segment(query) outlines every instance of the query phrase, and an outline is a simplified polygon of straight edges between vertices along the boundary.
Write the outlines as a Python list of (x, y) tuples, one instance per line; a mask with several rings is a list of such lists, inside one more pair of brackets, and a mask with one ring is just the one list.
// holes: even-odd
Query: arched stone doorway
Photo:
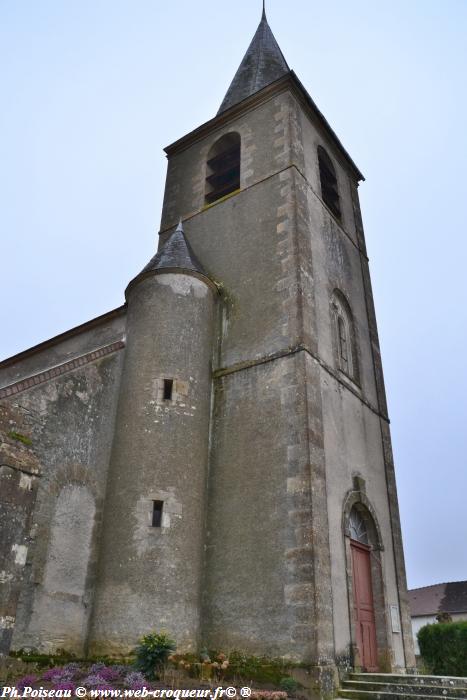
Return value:
[(367, 672), (391, 671), (391, 644), (388, 634), (382, 554), (383, 548), (379, 527), (372, 507), (364, 493), (360, 491), (350, 491), (347, 496), (344, 506), (344, 532), (346, 543), (346, 548), (351, 645), (353, 654), (353, 662), (355, 667)]
[(369, 672), (375, 672), (379, 670), (376, 634), (376, 626), (375, 607), (371, 566), (371, 551), (369, 537), (365, 521), (360, 510), (353, 506), (350, 515), (349, 525), (350, 531), (350, 545), (352, 569), (353, 617), (355, 629), (356, 642), (362, 668)]

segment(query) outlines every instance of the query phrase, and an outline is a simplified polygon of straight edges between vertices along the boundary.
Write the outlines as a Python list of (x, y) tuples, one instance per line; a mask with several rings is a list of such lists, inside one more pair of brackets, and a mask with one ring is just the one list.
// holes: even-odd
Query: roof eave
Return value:
[(46, 350), (70, 338), (83, 333), (107, 322), (111, 321), (116, 317), (126, 313), (127, 307), (126, 302), (125, 304), (68, 330), (39, 343), (16, 354), (0, 361), (0, 369), (6, 368), (42, 351)]
[(323, 114), (319, 109), (314, 101), (294, 71), (292, 70), (290, 74), (296, 86), (305, 99), (307, 105), (313, 112), (321, 124), (331, 137), (331, 139), (336, 147), (351, 167), (357, 177), (357, 181), (365, 181), (365, 178), (347, 151)]
[(261, 103), (268, 101), (271, 97), (288, 88), (292, 88), (294, 93), (308, 109), (330, 137), (333, 144), (349, 166), (357, 181), (364, 181), (365, 178), (354, 162), (321, 112), (294, 72), (294, 70), (287, 74), (251, 96), (224, 111), (181, 138), (167, 146), (164, 150), (169, 158), (175, 154), (186, 149), (192, 144), (205, 137), (208, 133), (221, 128), (244, 112)]

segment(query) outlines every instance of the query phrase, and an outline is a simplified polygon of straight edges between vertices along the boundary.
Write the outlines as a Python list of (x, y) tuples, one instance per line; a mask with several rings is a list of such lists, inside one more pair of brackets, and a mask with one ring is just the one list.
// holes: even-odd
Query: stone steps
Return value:
[(467, 692), (467, 688), (457, 687), (453, 687), (447, 688), (442, 685), (423, 685), (408, 684), (401, 682), (396, 683), (380, 682), (364, 682), (351, 680), (346, 682), (344, 686), (346, 690), (369, 691), (373, 691), (383, 693), (393, 693), (400, 690), (406, 695), (426, 695), (431, 697), (435, 696), (454, 697), (461, 700), (466, 698)]
[[(459, 700), (448, 695), (426, 695), (412, 694), (408, 695), (401, 689), (394, 692), (364, 691), (340, 689), (339, 694), (339, 698), (346, 700), (428, 700)], [(463, 699), (467, 698), (466, 694)]]
[(347, 700), (467, 700), (467, 678), (413, 675), (404, 675), (373, 673), (363, 674), (351, 673), (348, 680), (343, 682), (338, 697)]
[(448, 688), (453, 687), (467, 688), (467, 677), (461, 677), (434, 676), (426, 675), (414, 675), (375, 673), (351, 673), (349, 677), (352, 681), (389, 683), (393, 684), (402, 683), (406, 685), (426, 686), (431, 685), (440, 686)]

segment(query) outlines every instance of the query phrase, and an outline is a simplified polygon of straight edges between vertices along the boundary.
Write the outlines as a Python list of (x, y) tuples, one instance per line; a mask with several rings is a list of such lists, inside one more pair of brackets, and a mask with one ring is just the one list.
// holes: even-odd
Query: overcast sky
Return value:
[[(0, 358), (5, 358), (122, 304), (124, 287), (154, 254), (161, 209), (166, 163), (162, 148), (214, 116), (261, 17), (261, 0), (237, 0), (234, 4), (210, 0), (166, 2), (147, 0), (0, 0), (0, 221), (1, 251)], [(467, 579), (467, 457), (466, 305), (467, 0), (329, 0), (267, 0), (268, 19), (286, 57), (366, 177), (360, 189), (389, 402), (409, 585), (420, 586), (443, 581)]]

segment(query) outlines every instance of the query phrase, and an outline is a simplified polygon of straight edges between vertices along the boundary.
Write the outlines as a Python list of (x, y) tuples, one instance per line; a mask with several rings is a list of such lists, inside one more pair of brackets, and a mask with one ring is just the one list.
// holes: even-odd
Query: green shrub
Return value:
[(299, 684), (294, 678), (289, 676), (283, 678), (280, 682), (280, 688), (288, 694), (294, 694), (298, 690)]
[(176, 649), (176, 642), (169, 637), (164, 631), (159, 633), (152, 633), (145, 636), (140, 640), (135, 650), (136, 658), (135, 665), (138, 670), (141, 671), (148, 680), (153, 680), (166, 662), (168, 658)]
[(460, 622), (441, 623), (426, 625), (420, 629), (417, 636), (421, 654), (423, 660), (432, 673), (436, 675), (467, 676), (467, 621)]

